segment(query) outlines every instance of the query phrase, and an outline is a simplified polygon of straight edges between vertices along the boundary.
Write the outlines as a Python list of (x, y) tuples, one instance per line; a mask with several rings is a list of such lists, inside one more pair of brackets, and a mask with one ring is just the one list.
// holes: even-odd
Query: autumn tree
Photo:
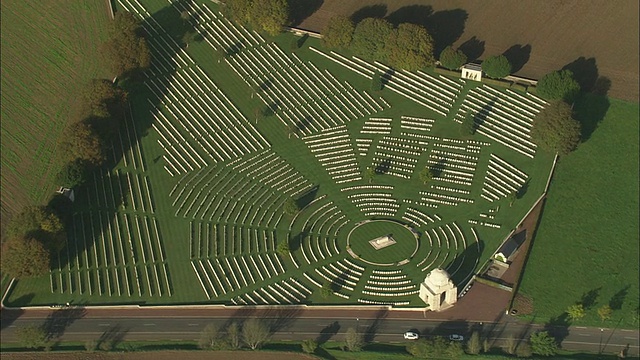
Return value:
[(81, 159), (86, 161), (94, 165), (101, 165), (106, 159), (105, 151), (102, 140), (91, 125), (84, 122), (78, 122), (71, 125), (66, 129), (64, 138), (61, 145), (62, 150), (67, 156), (70, 161)]
[(102, 49), (103, 56), (107, 59), (113, 72), (118, 76), (127, 76), (149, 67), (151, 59), (149, 48), (144, 36), (140, 21), (131, 13), (124, 11), (120, 11), (116, 13), (110, 30), (109, 39), (103, 44)]
[(586, 315), (584, 307), (582, 304), (572, 304), (574, 305), (570, 305), (567, 309), (567, 313), (569, 317), (572, 321), (580, 320), (581, 319)]
[(531, 139), (539, 146), (549, 151), (556, 152), (562, 155), (565, 155), (576, 149), (580, 141), (581, 135), (581, 124), (573, 118), (573, 113), (571, 107), (563, 101), (559, 100), (555, 100), (550, 102), (547, 106), (538, 113), (534, 119), (531, 134)]
[(295, 199), (291, 198), (287, 198), (283, 206), (284, 212), (289, 215), (293, 215), (297, 214), (300, 209)]
[(84, 183), (87, 179), (89, 171), (90, 164), (82, 159), (76, 159), (76, 160), (66, 163), (56, 176), (56, 184), (68, 188), (72, 188), (76, 186)]
[(354, 31), (350, 48), (355, 54), (368, 60), (379, 60), (383, 61), (387, 58), (386, 45), (393, 30), (393, 26), (387, 20), (375, 18), (366, 18), (357, 24)]
[(331, 284), (329, 281), (325, 281), (322, 286), (320, 290), (320, 293), (323, 299), (327, 299), (333, 292), (331, 288)]
[(57, 214), (49, 208), (44, 206), (30, 206), (25, 208), (12, 219), (7, 228), (7, 236), (15, 238), (32, 238), (42, 243), (47, 250), (59, 251), (66, 245), (66, 235), (63, 222)]
[(14, 277), (21, 278), (38, 276), (43, 275), (48, 273), (50, 268), (50, 253), (42, 242), (32, 237), (11, 237), (2, 244), (2, 256), (1, 261), (2, 271), (9, 274)]
[(374, 169), (371, 167), (367, 167), (364, 171), (363, 176), (365, 180), (369, 183), (371, 183), (374, 181), (375, 177), (376, 174)]
[(605, 304), (597, 310), (599, 316), (603, 322), (610, 319), (612, 314), (612, 310), (610, 306), (611, 305)]
[(483, 71), (488, 77), (493, 78), (503, 78), (511, 73), (512, 66), (507, 58), (503, 54), (498, 56), (493, 56), (489, 57), (482, 62), (481, 66)]
[(425, 68), (434, 64), (435, 60), (433, 53), (434, 43), (433, 39), (424, 27), (419, 25), (408, 23), (402, 23), (395, 29), (391, 33), (388, 41), (386, 45), (386, 50), (388, 62), (392, 67), (411, 71)]
[(345, 16), (338, 15), (330, 19), (322, 33), (323, 37), (322, 42), (325, 47), (336, 49), (344, 49), (348, 48), (351, 42), (355, 28), (355, 26), (351, 19)]
[(289, 254), (290, 252), (289, 242), (287, 240), (283, 240), (278, 243), (276, 251), (278, 254), (284, 256)]
[(253, 350), (260, 348), (269, 337), (269, 327), (260, 319), (256, 318), (252, 318), (244, 322), (242, 329), (242, 333), (243, 341)]
[(575, 79), (572, 71), (565, 69), (567, 70), (554, 71), (545, 75), (537, 82), (536, 93), (548, 100), (563, 100), (568, 103), (572, 104), (580, 91), (580, 85)]
[(274, 36), (282, 31), (282, 27), (286, 25), (289, 17), (289, 6), (287, 0), (235, 0), (227, 2), (226, 11), (227, 15), (237, 21), (250, 26), (258, 30), (264, 31), (270, 35)]
[(467, 56), (460, 50), (454, 50), (451, 46), (447, 46), (440, 54), (439, 59), (440, 65), (448, 69), (452, 70), (456, 70), (458, 69), (467, 62)]
[(227, 327), (226, 332), (226, 338), (228, 346), (232, 349), (238, 349), (242, 346), (241, 345), (240, 339), (241, 341), (240, 332), (240, 328), (237, 322), (233, 322)]

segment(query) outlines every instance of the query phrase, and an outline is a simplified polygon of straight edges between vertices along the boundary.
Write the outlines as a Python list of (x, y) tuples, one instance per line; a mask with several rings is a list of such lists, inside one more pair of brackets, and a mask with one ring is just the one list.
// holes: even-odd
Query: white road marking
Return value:
[(100, 323), (102, 324), (98, 324), (98, 326), (104, 326), (102, 327), (106, 326), (110, 326), (110, 324), (106, 323), (108, 324)]
[(577, 335), (584, 336), (591, 336), (591, 334), (587, 334), (581, 333)]
[(155, 326), (155, 324), (151, 323), (147, 323), (149, 324), (144, 324), (144, 326)]
[(188, 324), (188, 326), (197, 326), (200, 324)]

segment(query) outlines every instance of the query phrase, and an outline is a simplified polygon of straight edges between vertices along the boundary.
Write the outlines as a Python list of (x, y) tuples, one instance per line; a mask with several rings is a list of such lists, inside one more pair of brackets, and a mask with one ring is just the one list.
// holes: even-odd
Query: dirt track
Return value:
[[(325, 0), (319, 9), (301, 23), (299, 27), (314, 31), (321, 31), (328, 19), (337, 14), (351, 16), (358, 11), (357, 18), (372, 16), (385, 16), (391, 20), (409, 21), (424, 24), (434, 36), (438, 48), (451, 44), (459, 46), (474, 37), (485, 44), (466, 43), (469, 51), (479, 53), (480, 58), (503, 53), (514, 45), (521, 45), (526, 48), (514, 47), (510, 55), (521, 62), (526, 61), (516, 75), (538, 79), (550, 70), (559, 69), (581, 57), (586, 59), (577, 67), (582, 68), (584, 82), (591, 87), (595, 81), (594, 58), (598, 76), (604, 76), (611, 80), (609, 96), (637, 102), (639, 98), (639, 14), (639, 2), (635, 0), (581, 0), (549, 1), (536, 0), (520, 1), (490, 0), (481, 1), (455, 0), (350, 0)], [(526, 45), (530, 45), (530, 52), (527, 57)]]

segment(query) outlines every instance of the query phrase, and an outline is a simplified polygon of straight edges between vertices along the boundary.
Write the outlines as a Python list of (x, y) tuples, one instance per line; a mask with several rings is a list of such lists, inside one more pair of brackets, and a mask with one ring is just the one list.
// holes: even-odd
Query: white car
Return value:
[(454, 334), (453, 334), (449, 336), (449, 340), (454, 341), (463, 341), (464, 339), (464, 337), (460, 335)]
[(414, 332), (408, 331), (404, 333), (404, 339), (409, 340), (417, 340), (419, 337), (420, 336), (416, 333)]

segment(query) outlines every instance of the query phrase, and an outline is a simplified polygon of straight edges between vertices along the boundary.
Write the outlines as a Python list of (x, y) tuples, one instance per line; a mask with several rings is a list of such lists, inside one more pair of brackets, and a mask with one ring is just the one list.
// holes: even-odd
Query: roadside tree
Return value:
[(33, 349), (37, 349), (42, 348), (47, 346), (47, 333), (43, 326), (33, 325), (26, 325), (20, 327), (16, 329), (16, 335), (23, 346), (27, 348)]
[(364, 344), (364, 340), (363, 335), (357, 332), (356, 329), (351, 327), (352, 328), (347, 329), (345, 336), (345, 346), (348, 351), (357, 352), (361, 351)]
[(530, 340), (531, 349), (533, 353), (538, 355), (545, 356), (551, 356), (557, 354), (558, 346), (555, 339), (551, 336), (545, 331), (541, 331), (543, 332), (538, 332), (531, 335)]
[(269, 336), (269, 328), (261, 319), (255, 318), (251, 318), (244, 322), (242, 329), (242, 337), (244, 342), (253, 350), (255, 350), (259, 348), (265, 343)]
[(567, 313), (569, 317), (572, 321), (576, 321), (581, 319), (586, 315), (584, 307), (582, 304), (572, 304), (574, 305), (570, 305), (567, 309)]

